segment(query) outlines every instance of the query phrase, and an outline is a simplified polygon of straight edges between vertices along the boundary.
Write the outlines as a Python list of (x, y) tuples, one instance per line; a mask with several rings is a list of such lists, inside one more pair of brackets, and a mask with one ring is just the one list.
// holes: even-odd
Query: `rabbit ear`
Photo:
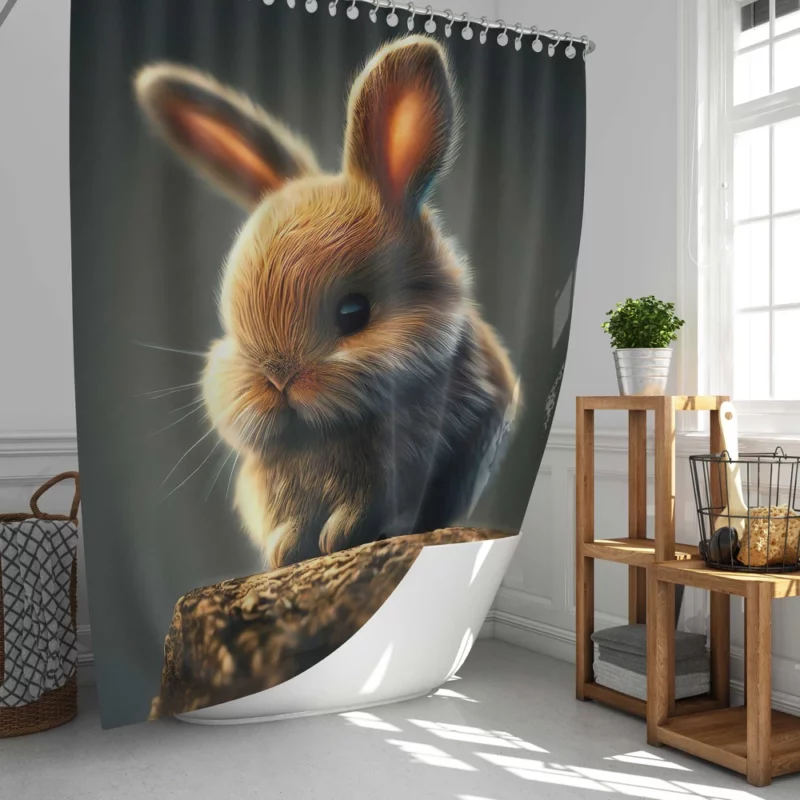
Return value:
[(411, 36), (385, 47), (374, 56), (357, 79), (350, 94), (344, 168), (346, 172), (359, 174), (377, 182), (385, 201), (390, 205), (403, 205), (407, 208), (418, 208), (435, 181), (447, 166), (454, 144), (456, 125), (456, 110), (453, 90), (443, 50), (434, 40), (423, 36)]
[(135, 91), (139, 103), (156, 129), (183, 158), (236, 202), (248, 208), (256, 207), (264, 195), (278, 189), (289, 180), (320, 172), (313, 154), (300, 139), (245, 96), (223, 86), (211, 78), (192, 69), (170, 64), (159, 64), (145, 67), (135, 78)]

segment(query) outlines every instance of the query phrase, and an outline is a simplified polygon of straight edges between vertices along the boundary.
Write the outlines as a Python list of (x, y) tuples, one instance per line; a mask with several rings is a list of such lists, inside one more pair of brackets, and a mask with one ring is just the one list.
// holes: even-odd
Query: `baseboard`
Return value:
[(477, 637), (479, 640), (496, 638), (495, 633), (495, 621), (493, 615), (493, 611), (490, 610), (482, 625)]
[[(772, 705), (773, 709), (797, 716), (800, 716), (800, 696), (777, 691), (772, 691)], [(743, 704), (744, 700), (744, 686), (741, 680), (731, 679), (731, 699), (734, 704)]]
[(78, 649), (77, 669), (79, 686), (92, 686), (95, 682), (94, 656), (92, 646), (91, 629), (89, 625), (78, 625), (77, 629)]
[(575, 661), (575, 636), (573, 632), (520, 616), (494, 609), (488, 614), (493, 623), (494, 638), (564, 661)]
[[(553, 626), (513, 614), (493, 609), (487, 619), (493, 621), (494, 638), (570, 663), (575, 663), (575, 635), (574, 631)], [(773, 708), (800, 717), (800, 691), (796, 694), (773, 689), (772, 696)], [(731, 667), (734, 674), (743, 674), (743, 654), (739, 648), (733, 648), (731, 654)], [(731, 682), (731, 690), (733, 702), (742, 703), (744, 695), (744, 688), (742, 680), (734, 678)], [(800, 664), (792, 665), (800, 674)]]

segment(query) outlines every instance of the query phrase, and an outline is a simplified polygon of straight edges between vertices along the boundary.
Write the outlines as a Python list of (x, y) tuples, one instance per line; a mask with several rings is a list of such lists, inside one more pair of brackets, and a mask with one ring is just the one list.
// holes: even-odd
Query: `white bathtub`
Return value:
[(431, 546), (423, 549), (400, 584), (370, 620), (342, 646), (324, 660), (285, 683), (247, 697), (178, 716), (182, 721), (205, 725), (237, 724), (355, 710), (404, 700), (430, 693), (456, 672), (466, 659), (482, 625), (519, 541), (519, 535), (499, 539)]

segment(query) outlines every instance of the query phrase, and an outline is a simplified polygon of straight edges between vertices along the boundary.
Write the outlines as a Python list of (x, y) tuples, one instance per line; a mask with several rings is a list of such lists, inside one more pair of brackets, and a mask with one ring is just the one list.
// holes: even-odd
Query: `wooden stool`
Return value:
[[(629, 623), (646, 623), (649, 619), (646, 570), (656, 562), (699, 558), (698, 547), (675, 543), (675, 414), (681, 411), (710, 411), (710, 451), (717, 454), (722, 449), (718, 409), (728, 398), (724, 396), (603, 396), (576, 398), (576, 695), (579, 700), (595, 700), (645, 718), (648, 703), (595, 683), (593, 669), (594, 593), (594, 559), (601, 559), (629, 565)], [(627, 538), (600, 540), (594, 539), (594, 410), (622, 410), (628, 412), (629, 446), (629, 498)], [(678, 701), (676, 713), (682, 714), (726, 707), (729, 703), (729, 595), (713, 593), (712, 598), (712, 665), (710, 694)], [(647, 411), (655, 414), (655, 539), (647, 539)]]
[[(735, 573), (710, 569), (702, 561), (659, 563), (649, 572), (650, 621), (652, 637), (648, 636), (648, 742), (653, 745), (665, 744), (745, 775), (753, 786), (768, 786), (774, 777), (800, 771), (800, 718), (771, 709), (771, 600), (800, 595), (800, 573), (781, 574)], [(676, 717), (674, 695), (674, 588), (677, 584), (745, 598), (745, 706), (715, 710)]]

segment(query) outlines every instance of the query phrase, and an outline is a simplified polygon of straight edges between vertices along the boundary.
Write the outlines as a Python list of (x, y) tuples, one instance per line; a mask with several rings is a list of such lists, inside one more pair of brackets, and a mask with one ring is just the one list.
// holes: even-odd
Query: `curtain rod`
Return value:
[[(508, 25), (502, 20), (489, 20), (485, 17), (477, 18), (466, 13), (456, 14), (448, 9), (443, 10), (435, 9), (430, 5), (420, 6), (414, 3), (395, 0), (285, 0), (288, 6), (293, 9), (301, 2), (309, 13), (315, 13), (320, 5), (327, 2), (329, 14), (335, 15), (341, 7), (351, 20), (359, 16), (359, 5), (370, 6), (369, 14), (371, 21), (377, 22), (377, 10), (388, 10), (386, 21), (393, 28), (400, 22), (397, 12), (402, 11), (408, 13), (407, 28), (412, 31), (418, 17), (424, 31), (434, 33), (437, 27), (436, 18), (445, 20), (445, 34), (450, 37), (455, 23), (461, 23), (462, 38), (472, 39), (476, 29), (481, 43), (487, 42), (488, 30), (500, 30), (496, 42), (505, 47), (513, 38), (516, 50), (521, 50), (524, 36), (533, 36), (532, 49), (539, 53), (543, 48), (542, 39), (548, 40), (548, 54), (554, 56), (559, 43), (568, 43), (564, 51), (568, 58), (574, 58), (577, 52), (576, 44), (584, 45), (583, 57), (597, 49), (595, 43), (584, 35), (579, 36), (552, 30), (541, 30), (536, 26), (527, 27), (519, 23)], [(273, 5), (277, 0), (261, 0), (267, 6)]]

